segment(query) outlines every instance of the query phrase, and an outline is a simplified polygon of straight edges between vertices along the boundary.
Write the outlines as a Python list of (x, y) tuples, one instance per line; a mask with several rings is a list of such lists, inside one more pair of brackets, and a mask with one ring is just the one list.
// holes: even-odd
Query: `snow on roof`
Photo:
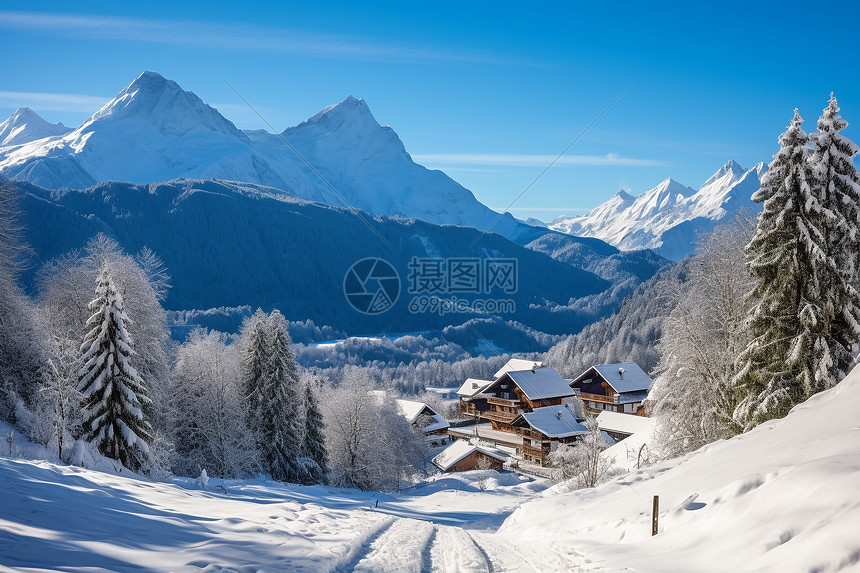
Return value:
[(433, 464), (445, 471), (475, 451), (479, 451), (484, 454), (502, 461), (506, 461), (507, 457), (504, 453), (497, 450), (482, 446), (476, 445), (464, 440), (455, 440), (452, 444), (432, 459)]
[[(422, 412), (426, 413), (431, 416), (438, 414), (425, 403), (421, 402), (399, 399), (396, 400), (401, 414), (412, 424)], [(429, 412), (425, 412), (425, 410), (429, 410)]]
[(531, 412), (526, 412), (521, 415), (531, 427), (547, 436), (551, 438), (561, 438), (584, 434), (588, 432), (588, 429), (577, 421), (569, 409), (563, 406), (548, 406), (535, 409)]
[(539, 368), (542, 366), (542, 362), (522, 359), (518, 359), (514, 358), (509, 360), (505, 365), (494, 374), (494, 379), (497, 379), (507, 372), (519, 370), (530, 370), (533, 368)]
[(401, 414), (408, 420), (410, 424), (414, 424), (418, 418), (422, 413), (431, 417), (432, 421), (426, 426), (421, 428), (425, 433), (450, 427), (448, 421), (426, 404), (421, 402), (399, 399), (396, 401)]
[[(648, 391), (653, 381), (636, 363), (630, 362), (620, 363), (593, 366), (586, 371), (574, 380), (574, 383), (579, 381), (589, 376), (593, 369), (618, 393), (642, 391)], [(623, 368), (623, 375), (618, 371)]]
[(598, 426), (602, 430), (623, 433), (631, 435), (641, 430), (650, 429), (652, 422), (650, 418), (636, 415), (609, 411), (602, 411), (597, 417)]
[(510, 371), (506, 373), (523, 392), (529, 400), (534, 400), (561, 397), (573, 396), (574, 392), (569, 385), (554, 368), (539, 368), (534, 370)]
[(473, 397), (484, 390), (488, 386), (494, 382), (480, 379), (468, 378), (456, 393), (462, 397)]

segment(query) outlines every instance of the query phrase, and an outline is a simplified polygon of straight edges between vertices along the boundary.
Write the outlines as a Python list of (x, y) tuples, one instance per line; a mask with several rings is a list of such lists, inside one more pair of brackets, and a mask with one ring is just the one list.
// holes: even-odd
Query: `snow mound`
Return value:
[[(860, 499), (856, 493), (860, 477), (860, 432), (854, 405), (860, 402), (860, 368), (856, 368), (840, 385), (794, 408), (786, 418), (767, 423), (746, 434), (705, 447), (689, 455), (637, 471), (595, 489), (548, 497), (523, 505), (500, 528), (499, 535), (559, 551), (569, 546), (584, 554), (595, 568), (613, 571), (635, 566), (637, 571), (835, 571), (860, 569)], [(658, 536), (650, 536), (651, 503), (653, 495), (660, 495), (660, 527)]]

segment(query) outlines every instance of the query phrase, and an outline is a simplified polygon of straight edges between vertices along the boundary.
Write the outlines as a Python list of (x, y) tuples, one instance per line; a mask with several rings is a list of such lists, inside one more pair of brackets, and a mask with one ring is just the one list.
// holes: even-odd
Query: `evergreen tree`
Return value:
[(263, 389), (266, 366), (268, 360), (269, 352), (266, 330), (266, 322), (267, 316), (260, 308), (253, 315), (245, 320), (242, 326), (240, 358), (241, 368), (241, 386), (245, 404), (247, 426), (259, 437), (263, 421), (260, 417), (263, 409)]
[(298, 482), (307, 480), (298, 459), (302, 456), (299, 379), (298, 368), (287, 327), (287, 322), (281, 313), (276, 310), (269, 317), (259, 311), (247, 321), (243, 337), (242, 379), (249, 410), (248, 415), (249, 425), (255, 434), (263, 465), (274, 480)]
[(268, 320), (270, 354), (265, 374), (265, 384), (263, 388), (263, 416), (264, 422), (262, 435), (264, 446), (263, 454), (273, 478), (280, 481), (301, 482), (304, 478), (297, 459), (301, 456), (301, 423), (299, 405), (300, 400), (298, 366), (292, 348), (292, 341), (289, 335), (286, 320), (278, 310), (274, 310)]
[(96, 283), (96, 297), (89, 305), (93, 313), (86, 324), (90, 329), (81, 347), (83, 365), (79, 371), (79, 388), (85, 399), (84, 429), (88, 440), (95, 443), (102, 454), (118, 460), (132, 471), (137, 471), (148, 458), (152, 429), (142, 414), (142, 407), (150, 402), (147, 396), (145, 382), (129, 361), (135, 354), (126, 325), (127, 317), (123, 309), (123, 300), (114, 283), (109, 267), (105, 264), (101, 268)]
[(767, 419), (784, 416), (801, 397), (798, 381), (814, 371), (814, 357), (821, 310), (815, 260), (821, 260), (824, 235), (819, 227), (821, 207), (810, 189), (811, 172), (808, 161), (808, 137), (801, 126), (803, 121), (796, 109), (788, 130), (779, 137), (781, 147), (762, 179), (761, 188), (751, 196), (753, 200), (764, 204), (754, 235), (746, 249), (749, 269), (757, 283), (751, 294), (754, 304), (749, 324), (753, 340), (740, 355), (738, 373), (732, 380), (733, 399), (737, 404), (733, 418), (744, 431)]
[(318, 405), (317, 398), (309, 381), (305, 386), (304, 399), (305, 412), (304, 421), (304, 430), (302, 448), (303, 456), (313, 463), (307, 465), (307, 483), (325, 483), (328, 472), (328, 456), (325, 446), (323, 417)]
[(804, 398), (834, 385), (846, 375), (853, 363), (851, 348), (860, 338), (860, 297), (852, 284), (857, 273), (860, 254), (860, 182), (853, 160), (859, 147), (840, 133), (848, 124), (840, 116), (836, 98), (832, 95), (817, 124), (818, 131), (809, 137), (815, 144), (815, 150), (809, 161), (812, 171), (811, 188), (821, 207), (821, 225), (824, 236), (822, 257), (817, 269), (821, 301), (824, 306), (826, 321), (821, 323), (818, 344), (816, 351), (817, 362), (812, 375), (803, 381)]

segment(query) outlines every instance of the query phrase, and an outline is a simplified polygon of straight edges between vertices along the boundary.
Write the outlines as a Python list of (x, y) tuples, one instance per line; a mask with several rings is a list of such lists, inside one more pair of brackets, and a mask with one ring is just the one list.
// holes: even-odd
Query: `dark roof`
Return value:
[[(623, 395), (629, 393), (643, 391), (647, 393), (653, 381), (636, 363), (630, 362), (613, 364), (597, 365), (591, 367), (572, 381), (571, 385), (590, 377), (594, 371), (613, 388), (615, 392)], [(623, 375), (618, 371), (623, 368)]]
[(553, 368), (538, 368), (534, 370), (509, 371), (486, 390), (491, 389), (507, 375), (522, 391), (529, 400), (535, 400), (570, 396), (575, 395), (567, 381)]

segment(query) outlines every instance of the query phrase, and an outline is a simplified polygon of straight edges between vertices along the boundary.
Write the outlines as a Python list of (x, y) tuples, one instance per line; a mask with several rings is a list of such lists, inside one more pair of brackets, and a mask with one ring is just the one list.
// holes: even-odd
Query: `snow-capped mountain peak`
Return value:
[(627, 250), (647, 248), (655, 249), (665, 256), (677, 259), (692, 253), (697, 231), (713, 227), (718, 221), (742, 208), (755, 212), (760, 207), (749, 198), (760, 187), (760, 178), (765, 168), (763, 163), (757, 164), (753, 169), (745, 170), (735, 161), (729, 160), (696, 191), (669, 178), (635, 198), (620, 192), (604, 203), (584, 215), (576, 217), (560, 217), (551, 224), (552, 229), (576, 235), (600, 238), (619, 248)]
[(119, 121), (138, 117), (157, 127), (161, 134), (168, 136), (182, 136), (196, 128), (202, 128), (227, 134), (242, 140), (246, 140), (246, 136), (216, 110), (205, 103), (192, 92), (183, 90), (176, 82), (167, 79), (157, 73), (147, 71), (142, 74), (92, 116), (79, 130), (84, 130), (96, 122), (108, 120)]
[(7, 146), (20, 145), (49, 137), (53, 137), (65, 134), (73, 130), (60, 123), (52, 124), (45, 120), (29, 107), (20, 107), (0, 124), (0, 146)]
[(624, 202), (629, 202), (635, 200), (635, 197), (631, 195), (623, 189), (620, 189), (615, 195), (614, 197)]
[(277, 135), (261, 130), (243, 132), (193, 93), (184, 90), (175, 82), (153, 72), (144, 72), (74, 131), (63, 136), (14, 147), (0, 145), (0, 175), (49, 188), (85, 188), (104, 181), (127, 181), (135, 183), (154, 183), (178, 178), (219, 179), (265, 185), (308, 200), (359, 208), (375, 215), (397, 215), (424, 219), (431, 222), (484, 228), (493, 223), (492, 231), (510, 237), (533, 230), (507, 215), (502, 217), (479, 202), (472, 193), (440, 171), (429, 170), (413, 162), (393, 128), (379, 125), (364, 100), (351, 96)]

